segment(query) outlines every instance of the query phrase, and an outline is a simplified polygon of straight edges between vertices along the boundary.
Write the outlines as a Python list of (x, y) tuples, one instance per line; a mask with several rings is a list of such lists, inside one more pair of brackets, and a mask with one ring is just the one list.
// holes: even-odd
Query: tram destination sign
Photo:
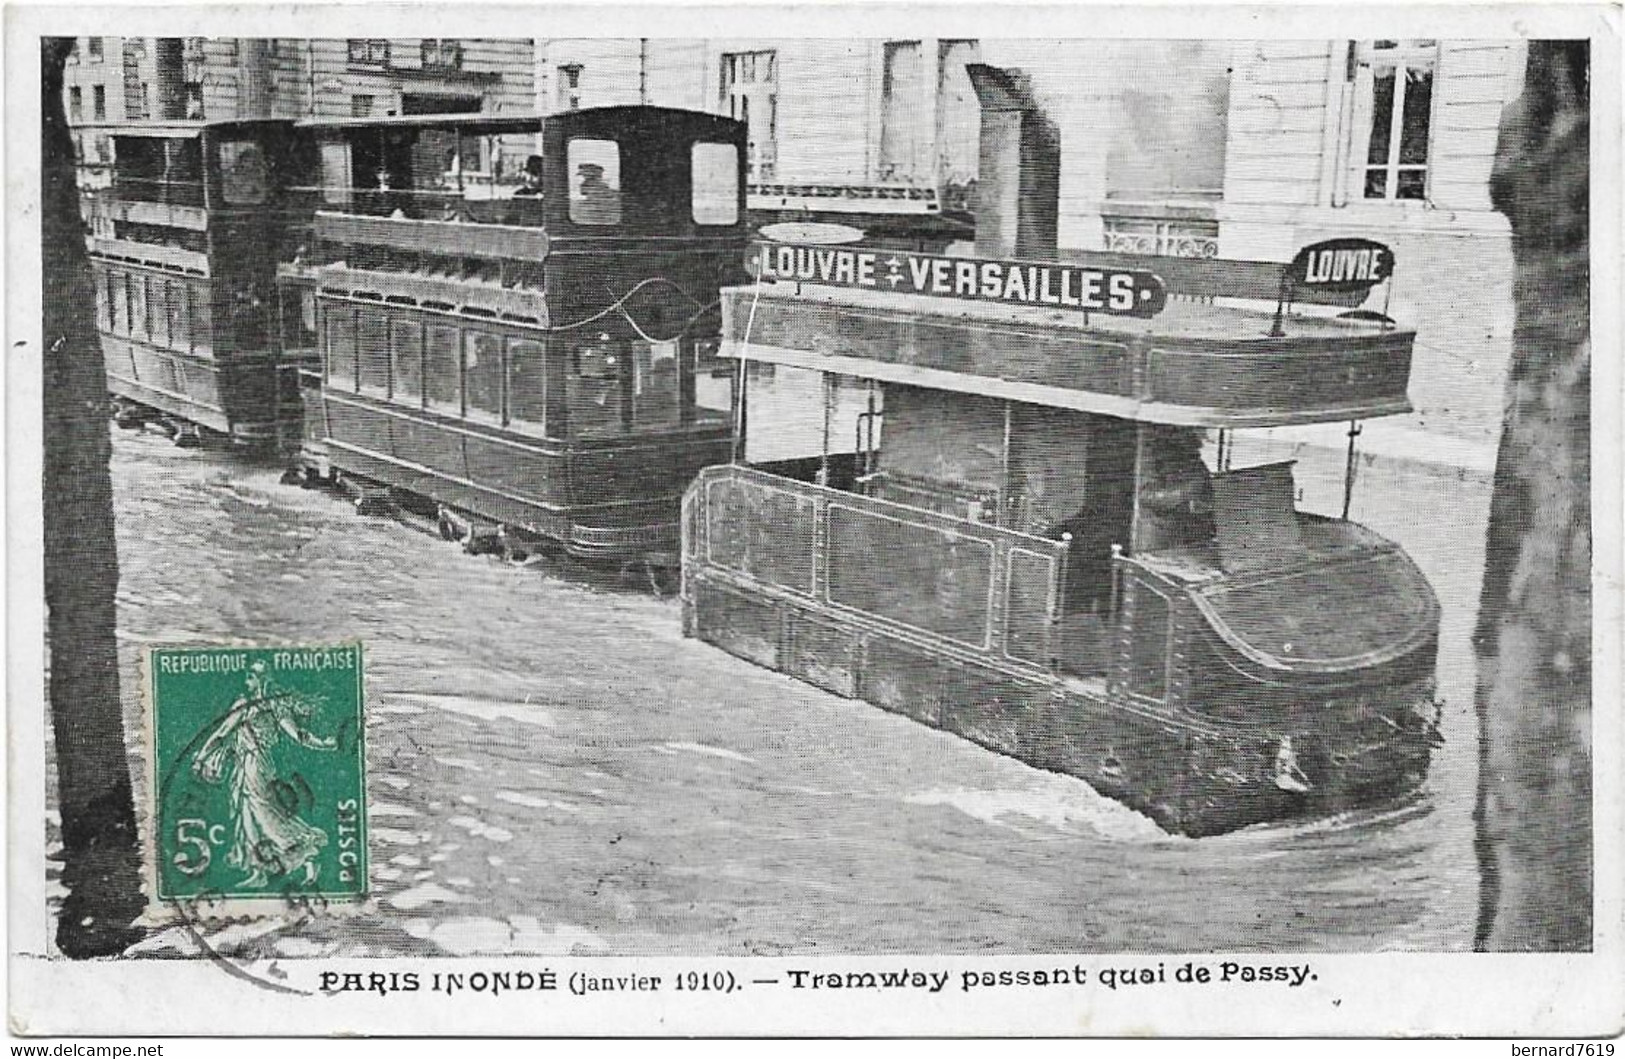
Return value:
[(1313, 244), (1300, 249), (1288, 269), (1287, 278), (1295, 288), (1311, 288), (1328, 291), (1351, 291), (1366, 290), (1392, 277), (1395, 256), (1388, 246), (1371, 240), (1359, 238), (1339, 238)]
[(1150, 271), (1096, 267), (1080, 264), (1029, 262), (945, 256), (872, 248), (765, 243), (756, 245), (754, 267), (760, 278), (976, 301), (1038, 306), (1150, 318), (1164, 309), (1168, 293), (1159, 277)]

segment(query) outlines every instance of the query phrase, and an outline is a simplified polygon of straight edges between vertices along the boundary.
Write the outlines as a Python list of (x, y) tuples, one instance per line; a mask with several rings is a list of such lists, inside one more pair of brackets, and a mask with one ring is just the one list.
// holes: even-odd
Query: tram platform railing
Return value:
[(1059, 673), (1061, 648), (1060, 624), (1067, 555), (1067, 543), (941, 515), (911, 506), (781, 477), (740, 465), (722, 465), (704, 469), (684, 494), (683, 559), (685, 570), (856, 624), (939, 653), (1038, 675)]
[(546, 259), (551, 244), (547, 233), (539, 228), (500, 224), (472, 224), (453, 221), (418, 220), (322, 211), (315, 215), (315, 235), (321, 240), (339, 244), (380, 246), (411, 253), (477, 257), (540, 262)]

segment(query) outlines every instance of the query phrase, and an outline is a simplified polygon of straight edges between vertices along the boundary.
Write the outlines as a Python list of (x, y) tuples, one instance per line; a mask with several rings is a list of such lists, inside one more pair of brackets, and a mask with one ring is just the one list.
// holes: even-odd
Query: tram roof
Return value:
[(117, 136), (175, 139), (196, 137), (206, 132), (278, 127), (291, 127), (294, 123), (286, 119), (180, 119), (161, 121), (86, 123), (75, 127), (80, 130), (106, 133)]
[(309, 118), (296, 121), (296, 127), (320, 132), (329, 130), (337, 132), (372, 128), (387, 129), (455, 129), (477, 127), (481, 133), (489, 135), (532, 133), (540, 131), (545, 119), (539, 114), (465, 112), (419, 115), (402, 115), (375, 117)]
[(1162, 313), (1149, 319), (1025, 305), (979, 303), (912, 294), (834, 288), (780, 281), (724, 289), (724, 355), (866, 379), (990, 396), (1147, 422), (1210, 427), (1262, 427), (1373, 418), (1412, 411), (1406, 392), (1415, 332), (1367, 320), (1290, 313), (1283, 319), (1283, 335), (1273, 336), (1270, 308), (1172, 299)]

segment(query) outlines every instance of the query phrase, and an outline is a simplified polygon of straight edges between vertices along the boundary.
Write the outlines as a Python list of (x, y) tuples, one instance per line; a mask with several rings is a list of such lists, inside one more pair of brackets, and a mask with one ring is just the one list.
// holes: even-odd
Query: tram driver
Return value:
[(583, 224), (618, 224), (621, 218), (620, 192), (604, 180), (604, 166), (594, 163), (582, 163), (577, 170), (578, 181), (577, 192), (572, 197), (570, 212), (572, 221)]

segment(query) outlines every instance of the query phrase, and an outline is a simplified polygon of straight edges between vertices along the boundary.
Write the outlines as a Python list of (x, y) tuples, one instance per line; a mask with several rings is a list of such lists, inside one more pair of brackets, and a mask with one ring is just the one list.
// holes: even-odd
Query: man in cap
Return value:
[(572, 221), (583, 224), (618, 224), (621, 218), (620, 193), (604, 180), (604, 167), (595, 163), (583, 163), (576, 168), (580, 179), (578, 194), (572, 197), (570, 216)]

